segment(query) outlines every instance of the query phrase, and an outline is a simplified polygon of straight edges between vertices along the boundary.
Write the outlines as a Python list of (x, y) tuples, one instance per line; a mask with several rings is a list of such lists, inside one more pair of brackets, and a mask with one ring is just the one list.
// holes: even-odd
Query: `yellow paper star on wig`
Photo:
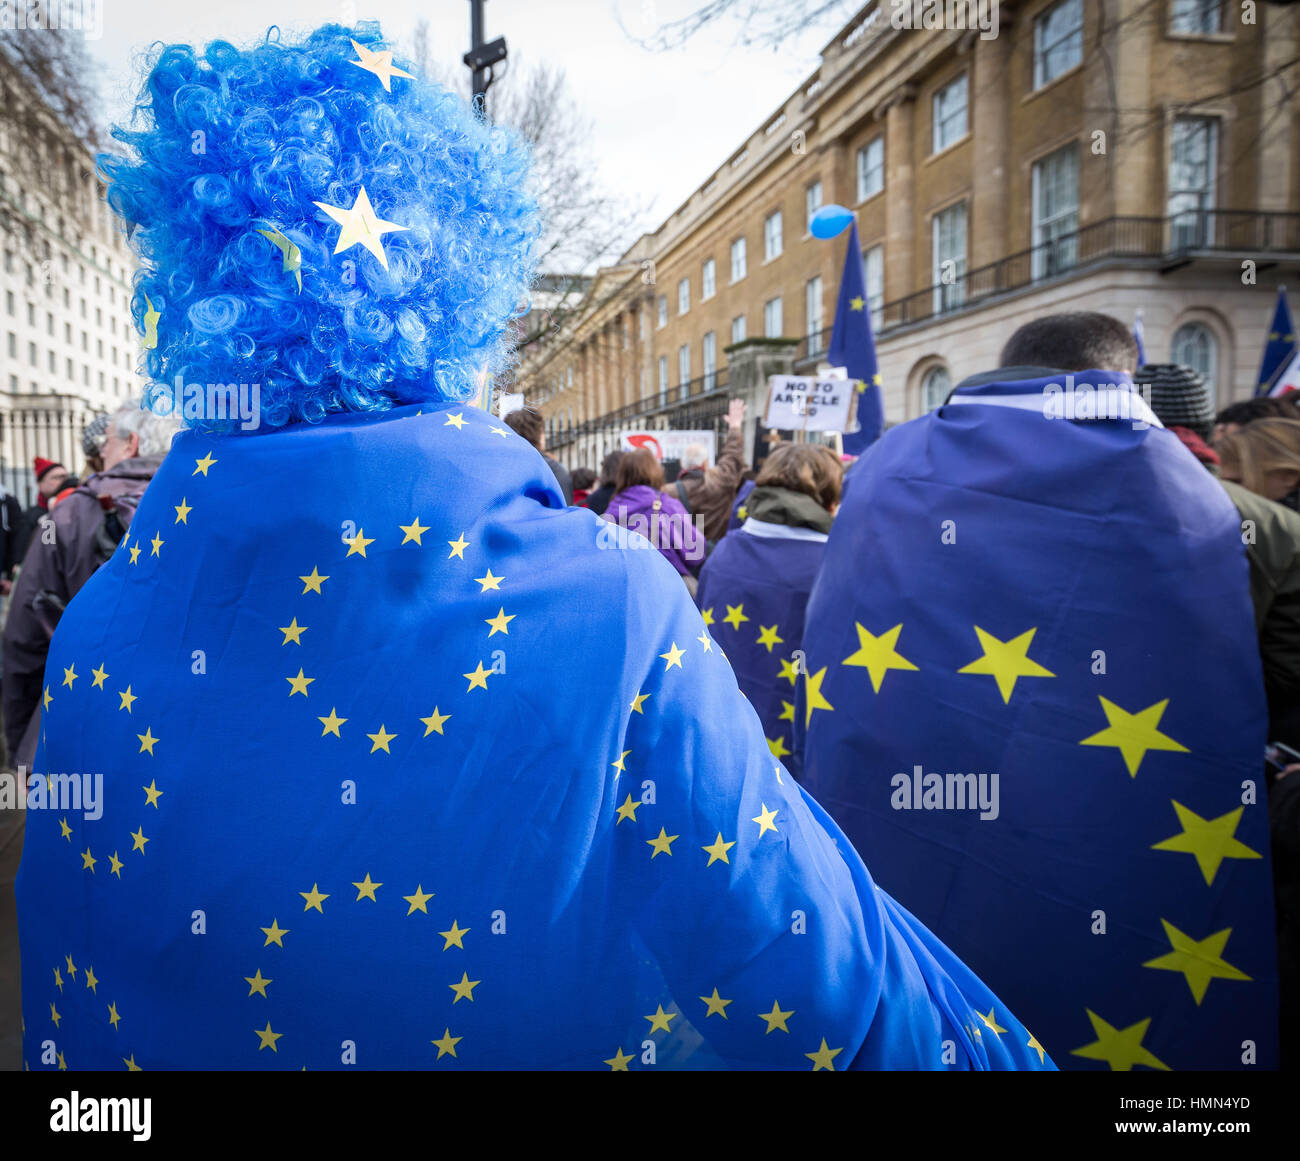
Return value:
[(298, 292), (302, 292), (301, 259), (301, 253), (298, 247), (278, 229), (258, 230), (258, 233), (267, 238), (283, 255), (282, 272), (291, 272), (295, 275)]
[(350, 41), (360, 59), (350, 62), (374, 74), (381, 82), (386, 92), (391, 92), (390, 78), (395, 76), (410, 79), (415, 79), (412, 74), (406, 72), (392, 64), (393, 53), (389, 51), (375, 52), (367, 49), (355, 40)]
[(313, 203), (342, 227), (334, 252), (338, 254), (349, 249), (354, 245), (361, 244), (379, 260), (384, 269), (388, 270), (388, 262), (381, 238), (384, 233), (405, 231), (409, 228), (380, 219), (376, 215), (363, 185), (351, 209), (346, 209), (318, 201)]

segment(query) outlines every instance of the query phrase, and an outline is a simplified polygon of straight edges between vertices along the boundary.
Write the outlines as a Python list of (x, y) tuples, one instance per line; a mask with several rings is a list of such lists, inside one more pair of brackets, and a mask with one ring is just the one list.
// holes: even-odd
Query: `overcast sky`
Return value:
[[(739, 47), (735, 21), (727, 20), (698, 35), (684, 48), (660, 54), (643, 50), (619, 27), (618, 14), (630, 32), (649, 34), (662, 22), (699, 7), (705, 0), (487, 0), (485, 38), (505, 35), (510, 51), (527, 60), (562, 63), (576, 101), (595, 125), (595, 154), (602, 180), (612, 193), (652, 207), (641, 225), (651, 229), (669, 215), (816, 66), (820, 47), (839, 29), (840, 21), (810, 29), (778, 50)], [(303, 29), (333, 20), (378, 19), (387, 38), (407, 53), (413, 28), (421, 17), (430, 20), (433, 55), (448, 72), (465, 69), (460, 59), (470, 43), (468, 0), (334, 0), (224, 0), (216, 4), (193, 0), (106, 0), (103, 36), (89, 45), (102, 67), (101, 82), (110, 117), (123, 117), (139, 84), (139, 51), (155, 40), (201, 43), (219, 37), (238, 42), (258, 37), (273, 23), (287, 29)]]

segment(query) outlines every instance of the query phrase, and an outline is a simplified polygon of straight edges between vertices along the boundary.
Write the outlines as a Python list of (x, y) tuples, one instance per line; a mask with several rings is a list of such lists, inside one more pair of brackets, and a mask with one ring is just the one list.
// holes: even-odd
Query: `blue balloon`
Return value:
[(814, 237), (824, 240), (833, 238), (845, 230), (853, 220), (853, 212), (843, 206), (836, 204), (828, 204), (817, 210), (812, 217), (810, 223), (810, 231)]

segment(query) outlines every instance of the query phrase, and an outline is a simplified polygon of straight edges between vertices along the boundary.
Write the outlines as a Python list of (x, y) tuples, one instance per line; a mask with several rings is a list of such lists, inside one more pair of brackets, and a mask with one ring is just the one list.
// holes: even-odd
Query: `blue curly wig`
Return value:
[[(136, 274), (132, 313), (154, 347), (145, 353), (146, 405), (156, 404), (175, 382), (260, 383), (262, 430), (343, 411), (381, 411), (408, 403), (467, 399), (477, 391), (480, 372), (500, 373), (512, 357), (504, 330), (526, 300), (538, 227), (537, 206), (526, 189), (528, 150), (515, 135), (487, 123), (457, 95), (424, 81), (393, 75), (387, 93), (380, 75), (354, 62), (386, 47), (376, 25), (349, 28), (329, 24), (290, 44), (273, 27), (263, 42), (245, 51), (216, 40), (200, 54), (186, 45), (156, 46), (131, 128), (113, 130), (134, 156), (100, 155), (110, 205), (123, 220), (144, 267)], [(315, 203), (351, 209), (364, 188), (377, 219), (405, 228), (381, 234), (387, 266), (364, 244), (335, 253), (343, 228)], [(208, 417), (187, 421), (202, 430), (238, 431), (237, 424)]]

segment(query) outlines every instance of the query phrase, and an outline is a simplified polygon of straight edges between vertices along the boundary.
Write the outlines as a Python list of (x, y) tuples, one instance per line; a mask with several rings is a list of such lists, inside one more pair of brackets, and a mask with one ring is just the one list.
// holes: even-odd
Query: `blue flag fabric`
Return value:
[[(27, 1064), (34, 1069), (641, 1068), (1051, 1067), (1031, 1036), (960, 962), (875, 885), (846, 839), (773, 758), (726, 662), (672, 569), (657, 552), (596, 548), (606, 524), (584, 509), (566, 509), (545, 460), (489, 416), (468, 407), (421, 413), (408, 406), (381, 417), (340, 414), (256, 436), (181, 435), (145, 495), (126, 541), (69, 606), (53, 641), (18, 893)], [(96, 810), (50, 805), (72, 772), (104, 774)]]
[[(892, 430), (855, 468), (809, 604), (804, 639), (808, 671), (798, 706), (805, 784), (870, 858), (878, 880), (996, 988), (1063, 1068), (1212, 1069), (1276, 1066), (1277, 1006), (1267, 801), (1261, 781), (1266, 715), (1240, 519), (1223, 490), (1169, 432), (1131, 420), (1047, 418), (1043, 393), (1059, 379), (961, 386), (946, 407)], [(1083, 378), (1142, 408), (1125, 376), (1086, 372)]]
[(1265, 395), (1278, 373), (1290, 359), (1296, 348), (1296, 335), (1284, 286), (1278, 290), (1274, 314), (1263, 353), (1257, 386), (1257, 395)]
[(795, 653), (801, 642), (807, 601), (823, 555), (827, 535), (802, 528), (765, 527), (778, 535), (757, 535), (742, 528), (729, 534), (718, 544), (701, 571), (696, 603), (736, 674), (738, 685), (758, 714), (769, 749), (799, 777), (799, 766), (791, 747), (798, 662)]
[(1136, 312), (1132, 333), (1137, 349), (1137, 367), (1147, 366), (1147, 359), (1144, 341), (1144, 326), (1141, 310)]
[(747, 518), (747, 510), (746, 503), (755, 486), (755, 480), (746, 480), (741, 483), (736, 498), (733, 503), (727, 529), (728, 533), (739, 529), (744, 523)]
[(858, 380), (864, 385), (858, 396), (856, 412), (860, 430), (843, 436), (844, 452), (858, 456), (881, 435), (884, 423), (882, 389), (871, 324), (871, 314), (866, 285), (865, 271), (856, 222), (852, 222), (850, 228), (831, 339), (827, 360), (834, 366), (843, 367), (850, 379)]

